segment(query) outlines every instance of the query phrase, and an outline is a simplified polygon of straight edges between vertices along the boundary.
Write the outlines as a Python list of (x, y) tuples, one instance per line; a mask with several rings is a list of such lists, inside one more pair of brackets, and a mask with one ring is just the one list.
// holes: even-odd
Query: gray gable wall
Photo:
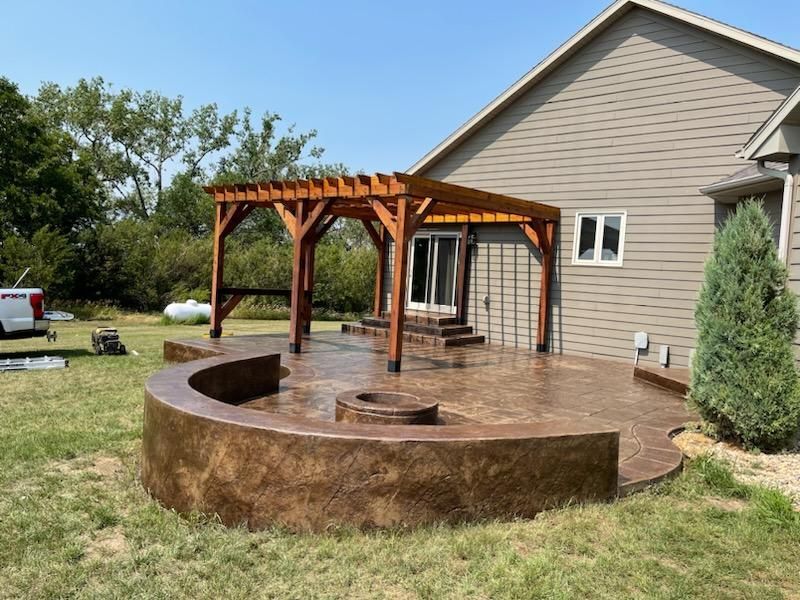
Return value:
[[(428, 177), (553, 204), (562, 208), (552, 313), (554, 351), (630, 360), (634, 332), (645, 329), (651, 336), (651, 353), (643, 360), (656, 361), (658, 344), (669, 344), (674, 365), (685, 365), (694, 342), (693, 309), (702, 276), (704, 260), (711, 247), (717, 211), (712, 200), (700, 194), (697, 189), (743, 168), (734, 154), (800, 81), (800, 69), (638, 7), (619, 19), (575, 55), (422, 174)], [(472, 249), (468, 307), (469, 323), (493, 342), (534, 348), (539, 282), (539, 259), (514, 227), (479, 226), (477, 246)], [(576, 210), (627, 210), (624, 262), (622, 268), (571, 265)]]

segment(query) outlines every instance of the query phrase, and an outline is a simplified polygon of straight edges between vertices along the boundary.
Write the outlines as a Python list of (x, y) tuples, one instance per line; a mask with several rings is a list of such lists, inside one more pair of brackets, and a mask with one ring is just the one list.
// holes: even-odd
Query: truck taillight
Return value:
[(33, 315), (34, 319), (39, 320), (44, 318), (44, 293), (31, 293), (29, 298), (31, 306), (33, 310)]

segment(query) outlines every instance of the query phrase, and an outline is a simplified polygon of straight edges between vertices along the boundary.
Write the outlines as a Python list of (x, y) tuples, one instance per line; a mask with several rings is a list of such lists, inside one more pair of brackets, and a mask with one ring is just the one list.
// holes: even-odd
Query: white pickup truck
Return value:
[(17, 339), (48, 336), (50, 321), (49, 315), (44, 311), (44, 291), (40, 288), (0, 288), (0, 339)]

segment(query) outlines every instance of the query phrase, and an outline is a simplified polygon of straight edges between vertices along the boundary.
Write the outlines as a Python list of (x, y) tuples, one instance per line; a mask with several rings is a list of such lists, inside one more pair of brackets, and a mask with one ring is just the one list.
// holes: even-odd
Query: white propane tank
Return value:
[(211, 305), (206, 303), (199, 303), (195, 300), (189, 299), (184, 303), (171, 303), (163, 311), (165, 316), (175, 321), (179, 322), (193, 320), (202, 317), (210, 321), (211, 311)]

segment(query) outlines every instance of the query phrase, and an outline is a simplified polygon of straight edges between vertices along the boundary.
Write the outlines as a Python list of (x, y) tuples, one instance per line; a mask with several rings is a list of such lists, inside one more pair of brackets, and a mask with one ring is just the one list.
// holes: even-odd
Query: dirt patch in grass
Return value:
[(800, 511), (800, 453), (796, 451), (776, 454), (765, 454), (748, 451), (732, 444), (715, 440), (701, 433), (686, 431), (676, 436), (673, 440), (685, 455), (691, 458), (708, 455), (721, 459), (729, 464), (737, 478), (748, 484), (756, 484), (781, 490), (792, 498), (795, 509)]
[(102, 530), (91, 540), (86, 544), (84, 556), (87, 560), (108, 560), (128, 553), (129, 549), (128, 543), (120, 527), (114, 527)]
[(118, 457), (99, 455), (86, 460), (76, 459), (65, 461), (58, 461), (52, 464), (52, 470), (65, 474), (73, 474), (88, 473), (103, 478), (108, 478), (117, 476), (123, 473), (125, 469), (123, 462)]
[(109, 477), (117, 475), (124, 471), (124, 467), (122, 461), (115, 457), (101, 456), (96, 458), (95, 458), (91, 465), (86, 468), (87, 471), (94, 473), (102, 477)]
[(704, 500), (713, 507), (728, 512), (737, 512), (742, 510), (747, 506), (747, 502), (744, 500), (736, 498), (726, 498), (708, 497)]

